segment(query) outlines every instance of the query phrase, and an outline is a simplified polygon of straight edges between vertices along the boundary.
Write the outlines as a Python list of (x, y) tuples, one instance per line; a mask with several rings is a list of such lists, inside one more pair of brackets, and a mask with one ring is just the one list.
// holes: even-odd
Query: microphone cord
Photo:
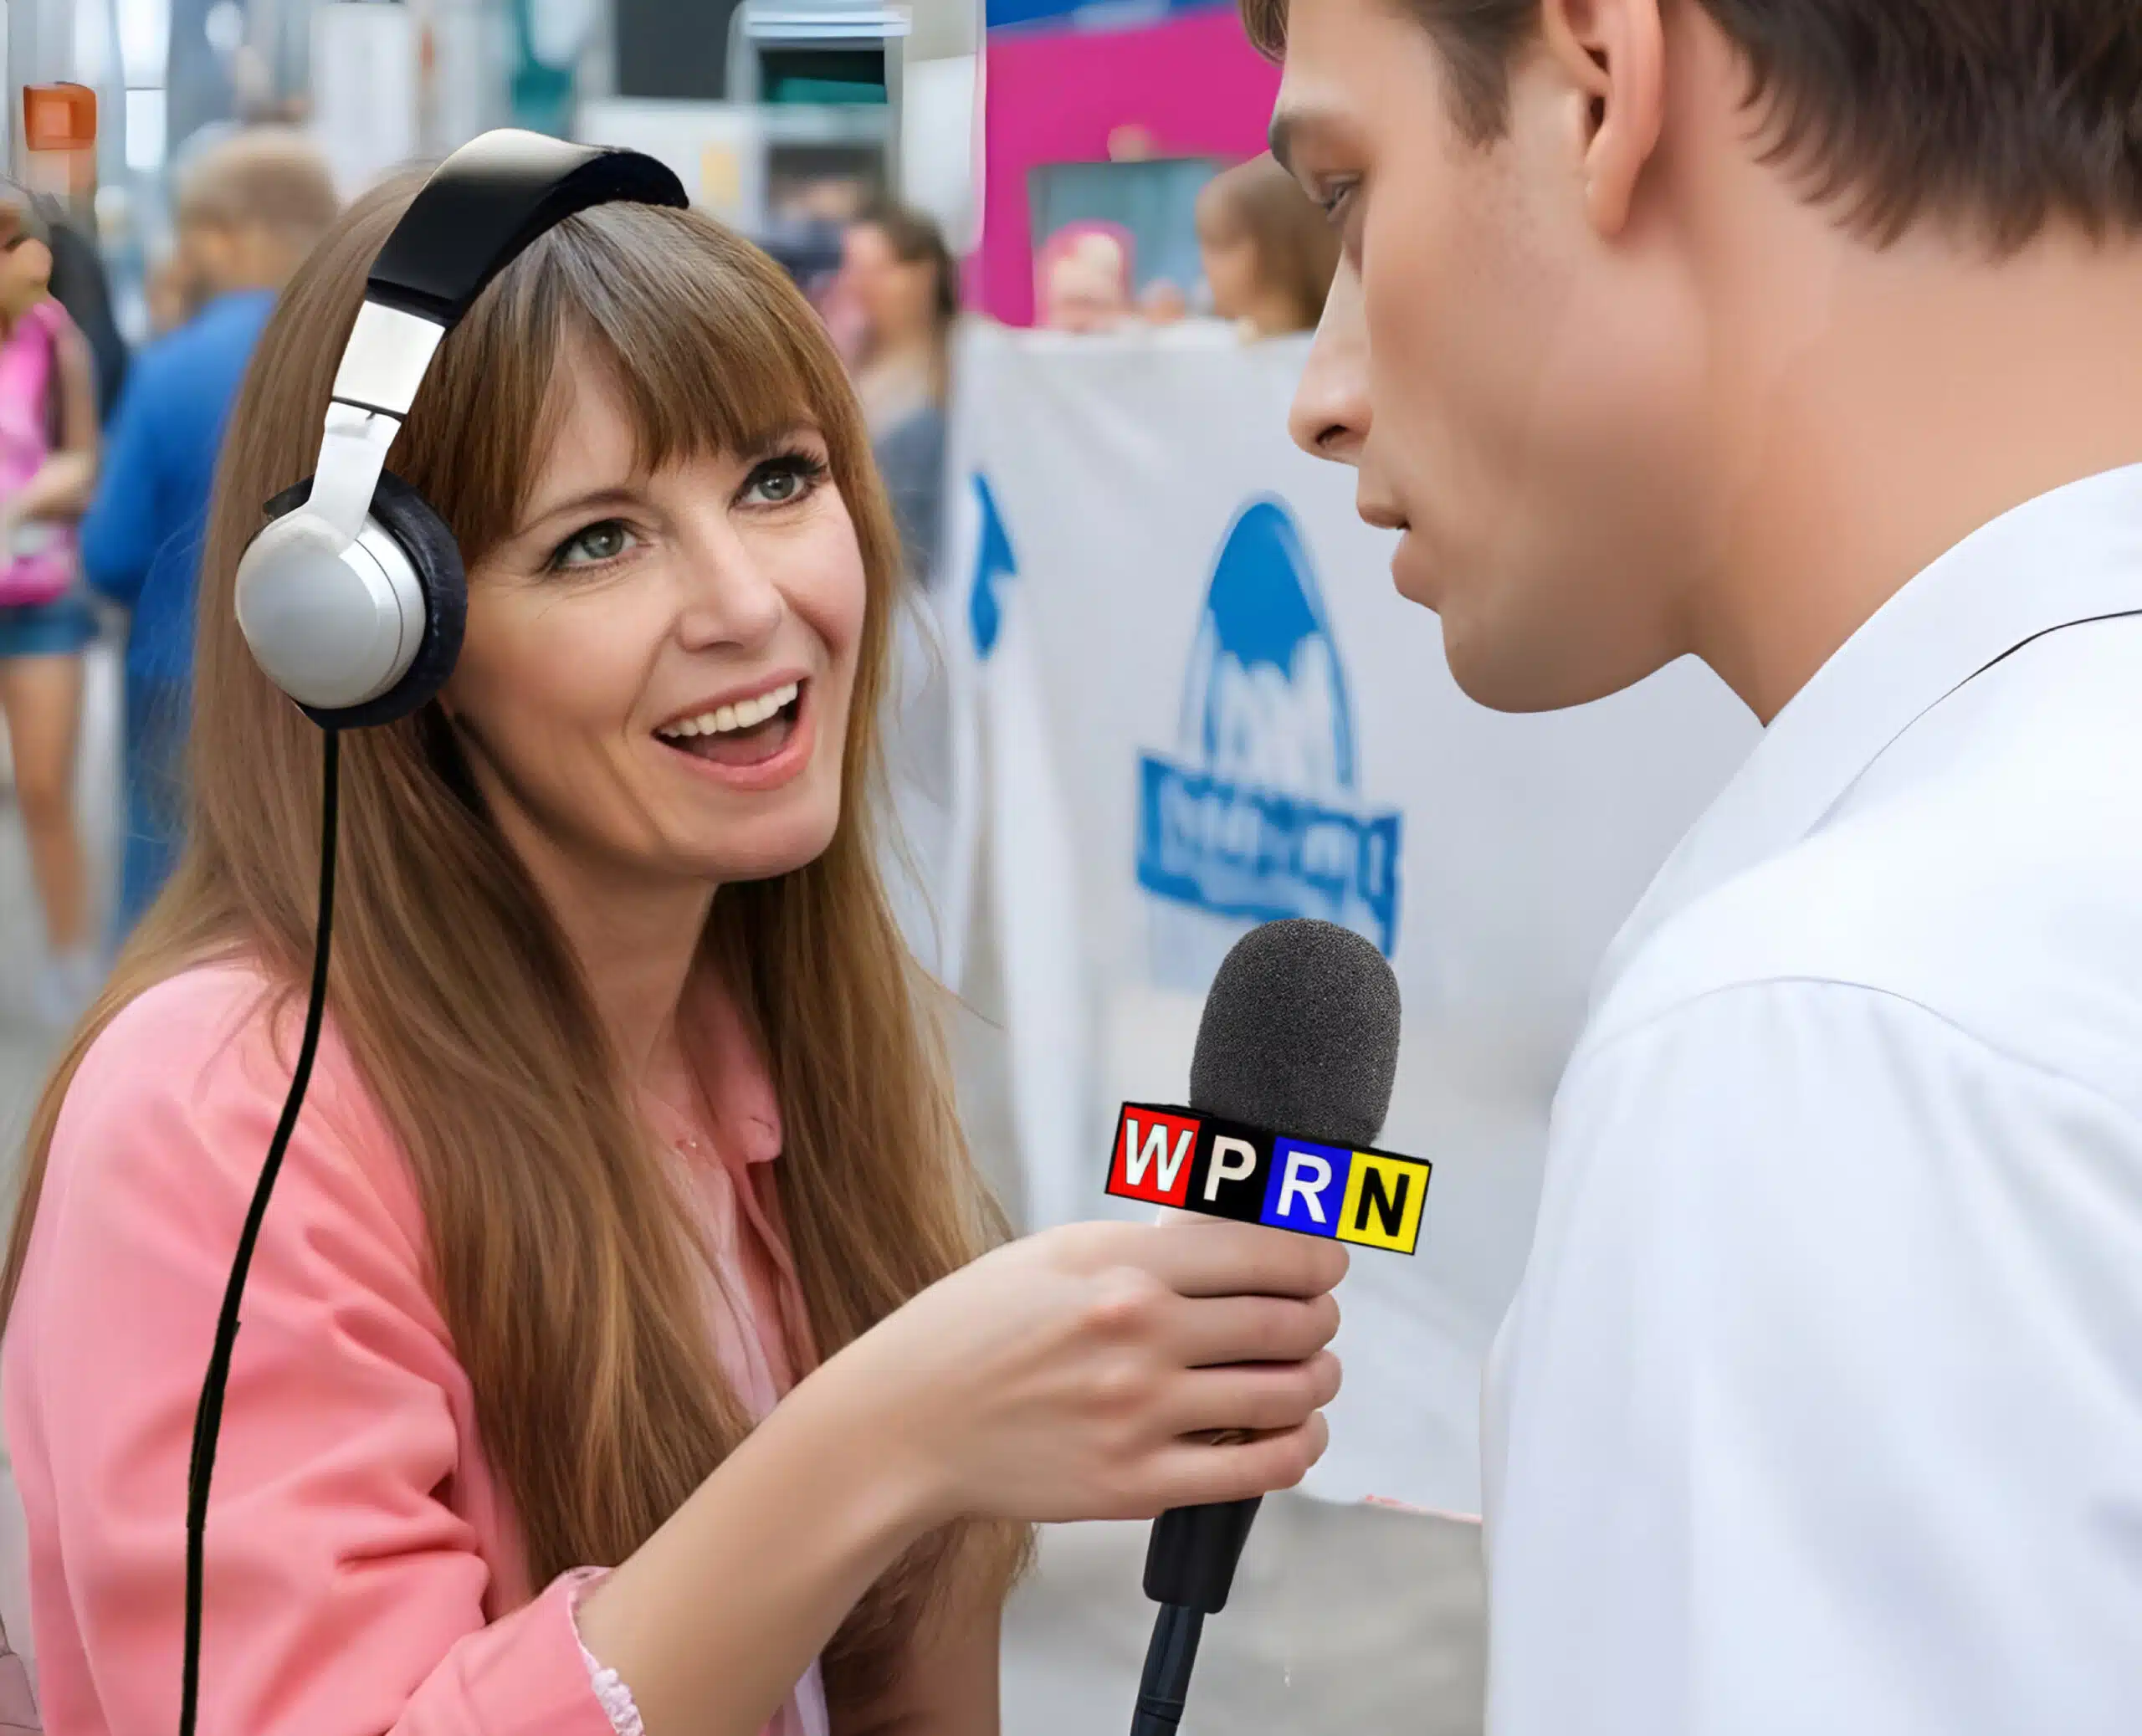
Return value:
[(203, 1590), (205, 1524), (223, 1399), (240, 1319), (239, 1307), (254, 1251), (271, 1194), (305, 1099), (323, 1024), (328, 977), (338, 828), (339, 734), (331, 727), (324, 733), (320, 876), (314, 962), (305, 1027), (293, 1078), (239, 1239), (218, 1319), (213, 1349), (197, 1411), (188, 1472), (184, 1641), (179, 1736), (194, 1736), (197, 1711)]
[(1172, 1604), (1162, 1604), (1158, 1611), (1141, 1676), (1131, 1736), (1173, 1736), (1182, 1718), (1205, 1616), (1201, 1611)]

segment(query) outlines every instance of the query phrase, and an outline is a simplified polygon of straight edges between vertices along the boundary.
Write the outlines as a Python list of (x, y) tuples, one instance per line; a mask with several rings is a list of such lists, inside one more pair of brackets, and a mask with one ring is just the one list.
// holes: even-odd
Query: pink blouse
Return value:
[[(405, 1158), (330, 1025), (254, 1257), (222, 1425), (208, 1539), (200, 1728), (242, 1736), (607, 1736), (633, 1724), (628, 1689), (581, 1649), (572, 1605), (596, 1572), (570, 1573), (540, 1591), (529, 1585), (509, 1498), (483, 1457), (472, 1391), (424, 1279), (425, 1228)], [(297, 1015), (272, 1050), (258, 973), (233, 964), (185, 972), (131, 1004), (91, 1047), (63, 1106), (0, 1373), (7, 1432), (28, 1531), (38, 1698), (54, 1736), (126, 1736), (177, 1728), (182, 1631), (185, 1488), (192, 1419), (229, 1262), (288, 1086)], [(711, 1255), (707, 1304), (725, 1370), (751, 1413), (763, 1416), (795, 1378), (780, 1323), (804, 1319), (768, 1168), (781, 1139), (774, 1093), (733, 1010), (722, 1006), (705, 1119), (656, 1110), (693, 1180)], [(825, 1736), (827, 1711), (815, 1664), (767, 1730), (767, 1736)]]

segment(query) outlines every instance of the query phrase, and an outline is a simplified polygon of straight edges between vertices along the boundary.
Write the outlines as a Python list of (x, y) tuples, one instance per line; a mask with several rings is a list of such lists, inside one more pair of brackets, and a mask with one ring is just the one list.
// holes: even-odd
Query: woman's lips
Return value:
[(684, 735), (658, 735), (657, 740), (692, 770), (734, 789), (768, 791), (788, 782), (808, 765), (815, 738), (814, 710), (809, 683), (799, 683), (794, 699), (763, 720), (710, 732)]

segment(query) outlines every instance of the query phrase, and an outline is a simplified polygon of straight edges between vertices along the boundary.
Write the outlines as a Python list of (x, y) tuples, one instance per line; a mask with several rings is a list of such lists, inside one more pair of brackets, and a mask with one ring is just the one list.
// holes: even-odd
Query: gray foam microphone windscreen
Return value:
[(1220, 966), (1206, 1001), (1191, 1066), (1189, 1106), (1208, 1114), (1325, 1144), (1359, 1147), (1373, 1145), (1387, 1114), (1397, 1066), (1402, 1006), (1396, 976), (1372, 942), (1347, 929), (1314, 919), (1289, 919), (1258, 926), (1235, 945)]

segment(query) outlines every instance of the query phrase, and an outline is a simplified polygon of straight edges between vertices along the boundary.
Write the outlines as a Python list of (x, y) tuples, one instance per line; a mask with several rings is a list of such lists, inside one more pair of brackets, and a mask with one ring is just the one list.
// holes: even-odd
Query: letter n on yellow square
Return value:
[(1340, 1241), (1413, 1254), (1417, 1246), (1431, 1169), (1428, 1164), (1368, 1152), (1355, 1152), (1337, 1234)]

